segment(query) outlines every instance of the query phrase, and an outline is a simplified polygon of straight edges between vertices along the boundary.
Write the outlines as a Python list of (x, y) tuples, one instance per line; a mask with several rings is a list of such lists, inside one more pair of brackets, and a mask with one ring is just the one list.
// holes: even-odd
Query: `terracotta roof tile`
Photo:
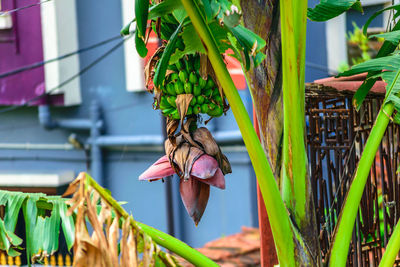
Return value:
[[(362, 74), (354, 75), (354, 76), (335, 78), (336, 77), (332, 77), (316, 80), (315, 79), (314, 83), (321, 84), (325, 86), (334, 88), (340, 91), (351, 91), (355, 92), (361, 85), (365, 79), (367, 75), (368, 74), (364, 73)], [(372, 92), (379, 93), (384, 93), (386, 92), (385, 87), (386, 87), (386, 83), (382, 80), (378, 80), (374, 85), (371, 90)]]
[[(220, 266), (227, 267), (237, 267), (260, 266), (260, 238), (259, 229), (257, 228), (242, 227), (242, 232), (221, 238), (207, 243), (203, 248), (198, 248), (199, 251), (218, 263)], [(182, 259), (180, 259), (180, 263), (184, 266), (194, 266)]]

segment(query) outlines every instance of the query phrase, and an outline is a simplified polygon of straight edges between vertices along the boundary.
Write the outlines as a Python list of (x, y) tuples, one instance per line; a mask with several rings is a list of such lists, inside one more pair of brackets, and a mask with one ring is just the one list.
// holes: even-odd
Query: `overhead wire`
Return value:
[(6, 108), (0, 109), (0, 114), (3, 114), (10, 111), (14, 111), (23, 107), (26, 107), (33, 102), (39, 100), (44, 97), (45, 97), (69, 83), (83, 74), (89, 70), (113, 52), (123, 45), (125, 41), (132, 37), (132, 35), (129, 35), (129, 36), (125, 38), (112, 47), (99, 57), (94, 60), (90, 64), (83, 68), (77, 73), (46, 92), (42, 94), (32, 98), (27, 101), (22, 105), (16, 106), (11, 106)]
[(21, 10), (22, 10), (33, 7), (40, 5), (47, 2), (49, 2), (52, 0), (45, 0), (38, 2), (39, 3), (32, 4), (25, 6), (9, 10), (1, 11), (0, 12), (0, 16), (8, 15), (9, 14), (20, 11)]
[(60, 56), (58, 57), (43, 61), (32, 63), (34, 64), (24, 66), (20, 68), (9, 71), (8, 72), (0, 73), (0, 79), (3, 78), (23, 72), (37, 68), (49, 63), (62, 60), (72, 56), (78, 54), (91, 50), (109, 43), (116, 40), (120, 39), (123, 37), (120, 35), (118, 35), (89, 46)]

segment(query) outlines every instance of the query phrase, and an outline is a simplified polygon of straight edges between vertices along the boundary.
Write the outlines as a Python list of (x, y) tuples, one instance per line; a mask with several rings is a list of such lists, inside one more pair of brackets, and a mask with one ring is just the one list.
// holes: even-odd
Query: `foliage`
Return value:
[(6, 251), (8, 255), (13, 256), (20, 255), (22, 239), (14, 234), (18, 218), (22, 210), (25, 223), (26, 235), (26, 250), (28, 263), (42, 260), (45, 257), (52, 254), (58, 250), (60, 226), (61, 225), (68, 249), (71, 249), (74, 239), (74, 230), (75, 230), (73, 218), (65, 215), (68, 207), (64, 199), (59, 196), (50, 196), (40, 193), (31, 193), (13, 192), (0, 190), (0, 206), (4, 207), (4, 212), (5, 216), (0, 220), (0, 249)]
[[(159, 248), (149, 235), (143, 232), (133, 219), (132, 216), (126, 216), (126, 212), (122, 213), (119, 205), (114, 200), (113, 204), (118, 206), (118, 208), (111, 205), (106, 197), (110, 198), (110, 195), (104, 190), (97, 186), (93, 187), (94, 182), (86, 173), (81, 173), (74, 182), (72, 182), (64, 195), (73, 194), (73, 198), (67, 201), (71, 208), (68, 211), (68, 215), (72, 215), (76, 211), (74, 253), (74, 260), (73, 265), (77, 267), (84, 266), (137, 266), (141, 265), (146, 266), (178, 266), (176, 259)], [(88, 222), (93, 228), (92, 234), (90, 234), (87, 227)]]
[(325, 21), (333, 18), (345, 12), (350, 9), (354, 9), (363, 12), (360, 0), (320, 0), (322, 1), (313, 8), (308, 8), (307, 14), (308, 18), (314, 21)]

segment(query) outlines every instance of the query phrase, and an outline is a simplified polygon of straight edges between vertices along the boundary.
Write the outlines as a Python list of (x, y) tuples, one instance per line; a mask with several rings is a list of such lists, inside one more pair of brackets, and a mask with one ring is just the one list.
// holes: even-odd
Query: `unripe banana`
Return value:
[(172, 82), (176, 82), (179, 78), (178, 74), (177, 73), (173, 73), (170, 75), (170, 79)]
[(174, 85), (175, 90), (176, 94), (183, 94), (184, 92), (184, 87), (182, 82), (181, 81), (177, 81)]
[(173, 83), (171, 82), (166, 85), (166, 90), (168, 94), (174, 96), (176, 95), (176, 91)]
[(170, 115), (171, 118), (175, 120), (179, 120), (180, 118), (179, 112), (175, 109)]
[(220, 95), (219, 92), (218, 88), (214, 88), (213, 91), (212, 96), (214, 97)]
[(201, 113), (207, 114), (207, 113), (209, 109), (208, 104), (205, 103), (201, 105)]
[(201, 106), (198, 104), (196, 104), (193, 108), (193, 113), (196, 115), (200, 113), (201, 113)]
[(176, 108), (176, 97), (174, 96), (171, 96), (167, 97), (167, 100), (169, 104), (175, 108)]
[(201, 87), (202, 89), (205, 88), (205, 87), (207, 83), (206, 79), (205, 81), (202, 77), (200, 77), (198, 82), (199, 82), (200, 89)]
[(211, 89), (215, 87), (215, 84), (212, 78), (209, 76), (207, 80), (207, 83), (205, 87), (207, 89)]
[(164, 110), (165, 109), (171, 108), (171, 106), (167, 100), (168, 99), (164, 96), (162, 96), (159, 104), (160, 109)]
[(193, 84), (193, 85), (197, 84), (198, 80), (197, 75), (193, 72), (191, 72), (189, 76), (189, 82)]
[(220, 117), (223, 113), (223, 108), (221, 106), (217, 105), (214, 109), (208, 111), (207, 114), (210, 116), (216, 117)]
[(192, 84), (190, 83), (185, 83), (184, 86), (184, 90), (186, 94), (192, 94)]
[(193, 97), (190, 103), (190, 106), (193, 106), (197, 104), (197, 102), (196, 97)]
[(189, 73), (193, 71), (192, 60), (192, 58), (189, 54), (188, 60), (185, 61), (186, 71)]
[(213, 92), (212, 89), (208, 88), (210, 89), (203, 90), (203, 93), (205, 97), (210, 98), (211, 97)]
[(215, 95), (217, 96), (213, 96), (214, 101), (219, 105), (221, 105), (223, 103), (222, 99), (220, 95)]
[(201, 87), (197, 84), (196, 83), (193, 87), (193, 93), (195, 97), (199, 96), (201, 93)]
[(201, 95), (200, 95), (198, 96), (197, 97), (197, 103), (201, 105), (205, 102), (205, 97)]
[(186, 83), (188, 80), (188, 75), (186, 71), (185, 70), (181, 70), (178, 75), (179, 75), (179, 78), (182, 83)]
[(200, 56), (196, 56), (194, 60), (194, 70), (199, 70), (200, 68)]
[(179, 71), (184, 69), (185, 67), (185, 66), (182, 62), (181, 60), (178, 60), (175, 64), (177, 68)]
[(186, 116), (187, 114), (188, 116), (193, 114), (193, 110), (191, 106), (189, 106), (187, 110)]

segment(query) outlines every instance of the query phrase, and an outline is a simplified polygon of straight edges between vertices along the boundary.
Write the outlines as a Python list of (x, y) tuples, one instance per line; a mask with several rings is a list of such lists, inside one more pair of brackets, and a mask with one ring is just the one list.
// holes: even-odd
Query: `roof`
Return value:
[[(242, 227), (242, 231), (239, 233), (231, 235), (206, 243), (204, 247), (197, 249), (202, 253), (217, 263), (222, 267), (234, 267), (238, 266), (242, 267), (249, 266), (260, 266), (260, 234), (258, 228)], [(180, 258), (180, 263), (184, 266), (193, 266), (191, 264)]]
[[(340, 77), (338, 78), (332, 77), (316, 80), (312, 84), (317, 84), (333, 88), (339, 91), (346, 91), (355, 92), (361, 85), (366, 78), (367, 74), (368, 73), (364, 73), (356, 75), (347, 77)], [(386, 83), (382, 80), (378, 80), (370, 90), (372, 93), (385, 94), (386, 91), (385, 86), (386, 88)]]

